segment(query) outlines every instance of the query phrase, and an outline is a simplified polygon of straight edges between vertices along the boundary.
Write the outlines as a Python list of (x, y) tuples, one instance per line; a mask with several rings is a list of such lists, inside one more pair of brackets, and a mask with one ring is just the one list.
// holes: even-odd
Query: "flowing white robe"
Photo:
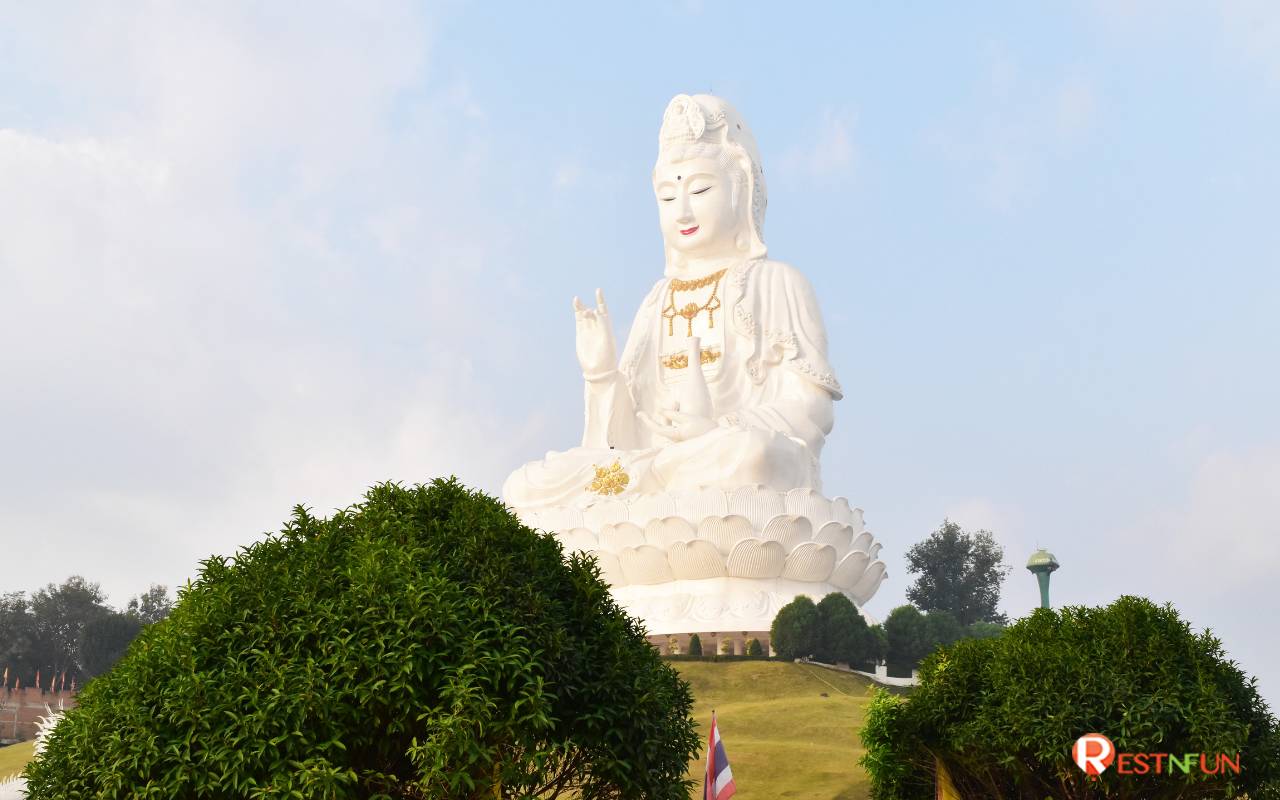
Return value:
[(716, 428), (685, 441), (668, 442), (635, 419), (638, 411), (655, 414), (679, 393), (679, 385), (697, 365), (675, 370), (662, 363), (665, 356), (685, 351), (686, 319), (676, 316), (673, 336), (662, 311), (670, 296), (670, 278), (659, 280), (638, 309), (617, 372), (585, 385), (586, 422), (582, 446), (561, 452), (548, 452), (545, 459), (520, 466), (503, 485), (504, 500), (518, 509), (567, 504), (582, 507), (601, 498), (589, 488), (599, 468), (618, 462), (630, 479), (623, 494), (716, 487), (729, 489), (751, 484), (782, 491), (803, 486), (821, 490), (819, 462), (822, 446), (833, 424), (832, 405), (843, 393), (827, 359), (827, 339), (813, 288), (797, 270), (782, 262), (754, 260), (729, 268), (718, 291), (722, 304), (711, 325), (705, 310), (695, 318), (693, 335), (701, 337), (701, 348), (720, 351), (717, 360), (701, 365), (711, 399)]

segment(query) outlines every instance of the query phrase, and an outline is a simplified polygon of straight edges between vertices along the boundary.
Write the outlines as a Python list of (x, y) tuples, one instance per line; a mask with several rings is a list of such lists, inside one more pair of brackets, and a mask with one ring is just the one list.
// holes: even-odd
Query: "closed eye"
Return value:
[(672, 197), (663, 197), (659, 199), (663, 202), (670, 202), (674, 200), (676, 198)]
[(707, 186), (705, 187), (694, 191), (690, 194), (699, 195), (708, 191), (713, 187), (711, 186)]

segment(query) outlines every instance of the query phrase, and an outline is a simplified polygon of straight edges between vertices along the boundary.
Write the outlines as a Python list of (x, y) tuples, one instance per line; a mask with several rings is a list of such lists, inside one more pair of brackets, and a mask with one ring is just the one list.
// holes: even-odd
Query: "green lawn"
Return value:
[(33, 753), (34, 741), (29, 741), (0, 748), (0, 780), (19, 774), (31, 758)]
[[(735, 799), (795, 798), (807, 800), (864, 800), (870, 796), (867, 776), (857, 762), (864, 752), (858, 737), (870, 696), (868, 679), (811, 666), (773, 661), (717, 662), (671, 662), (694, 689), (696, 717), (704, 743), (714, 707), (719, 726), (738, 790)], [(689, 775), (701, 786), (704, 762), (701, 758), (691, 765)]]

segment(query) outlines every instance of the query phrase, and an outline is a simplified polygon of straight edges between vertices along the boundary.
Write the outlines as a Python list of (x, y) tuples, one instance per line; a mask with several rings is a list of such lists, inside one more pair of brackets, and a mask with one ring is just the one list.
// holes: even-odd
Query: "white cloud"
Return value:
[[(1138, 594), (1159, 602), (1171, 602), (1196, 629), (1210, 628), (1222, 639), (1227, 652), (1249, 673), (1255, 675), (1274, 709), (1280, 698), (1280, 639), (1260, 633), (1260, 616), (1274, 614), (1274, 577), (1280, 569), (1280, 528), (1275, 511), (1280, 505), (1280, 444), (1273, 443), (1244, 448), (1220, 448), (1200, 457), (1179, 493), (1169, 497), (1165, 505), (1133, 520), (1100, 519), (1088, 525), (1099, 533), (1067, 544), (1075, 550), (1061, 572), (1076, 602), (1106, 603), (1120, 594)], [(1188, 455), (1188, 446), (1203, 447), (1201, 443), (1177, 442), (1172, 449), (1179, 460)], [(1202, 440), (1198, 431), (1190, 439)]]
[(118, 604), (153, 581), (175, 583), (193, 573), (197, 558), (234, 549), (279, 524), (299, 501), (322, 511), (348, 505), (374, 480), (418, 481), (454, 472), (471, 484), (495, 489), (530, 445), (531, 424), (495, 409), (517, 322), (491, 310), (511, 306), (502, 293), (506, 255), (478, 200), (497, 171), (486, 167), (487, 125), (481, 102), (458, 80), (437, 91), (418, 85), (430, 56), (431, 24), (409, 5), (309, 14), (288, 21), (222, 6), (164, 6), (55, 20), (28, 9), (23, 28), (50, 47), (14, 56), (43, 71), (48, 90), (74, 98), (80, 113), (54, 129), (0, 129), (0, 336), (0, 367), (11, 390), (0, 396), (6, 456), (0, 463), (0, 588), (26, 589), (78, 572), (102, 583)]
[[(1169, 545), (1161, 549), (1190, 577), (1201, 571), (1203, 576), (1191, 579), (1208, 591), (1236, 594), (1242, 586), (1256, 585), (1261, 591), (1280, 568), (1280, 516), (1276, 512), (1280, 505), (1280, 446), (1256, 448), (1244, 451), (1223, 451), (1207, 456), (1195, 471), (1190, 483), (1186, 503), (1162, 515), (1152, 527), (1162, 532)], [(1218, 578), (1231, 575), (1229, 583)]]

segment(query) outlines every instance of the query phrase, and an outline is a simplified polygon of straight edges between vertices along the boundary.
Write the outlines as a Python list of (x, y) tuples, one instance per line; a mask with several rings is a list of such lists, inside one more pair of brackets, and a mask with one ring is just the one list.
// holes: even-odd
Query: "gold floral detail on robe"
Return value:
[[(684, 369), (688, 367), (689, 358), (687, 353), (679, 353), (673, 355), (664, 357), (662, 361), (663, 365), (669, 369)], [(717, 349), (708, 348), (700, 350), (699, 360), (702, 365), (710, 364), (716, 362), (721, 356), (721, 352)]]
[(594, 465), (595, 477), (588, 487), (589, 490), (601, 495), (616, 495), (622, 493), (629, 483), (629, 477), (621, 466), (619, 461), (615, 460), (612, 465), (605, 467)]

